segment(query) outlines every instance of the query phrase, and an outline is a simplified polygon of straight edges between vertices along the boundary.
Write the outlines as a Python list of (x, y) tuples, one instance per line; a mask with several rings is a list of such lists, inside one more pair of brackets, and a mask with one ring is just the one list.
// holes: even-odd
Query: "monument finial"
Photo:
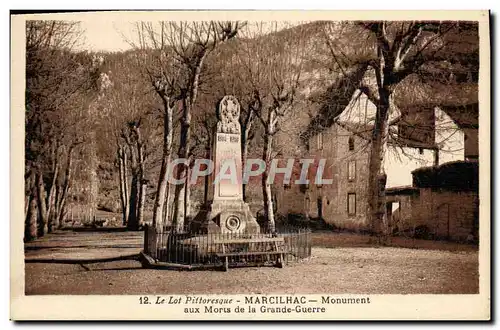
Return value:
[(227, 95), (220, 101), (218, 110), (218, 114), (219, 120), (217, 124), (217, 133), (239, 134), (241, 133), (240, 122), (239, 124), (240, 109), (240, 105), (238, 101), (235, 97), (231, 95)]

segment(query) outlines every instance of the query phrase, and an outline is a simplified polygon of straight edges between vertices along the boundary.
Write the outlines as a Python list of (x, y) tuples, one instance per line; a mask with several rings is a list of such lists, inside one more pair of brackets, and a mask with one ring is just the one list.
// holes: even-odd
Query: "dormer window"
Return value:
[(349, 151), (354, 151), (354, 139), (351, 135), (351, 137), (349, 137), (348, 142), (349, 147)]

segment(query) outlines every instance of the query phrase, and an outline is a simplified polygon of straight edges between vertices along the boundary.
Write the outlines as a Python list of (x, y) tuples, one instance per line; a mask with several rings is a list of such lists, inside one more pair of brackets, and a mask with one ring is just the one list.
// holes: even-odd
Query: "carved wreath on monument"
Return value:
[(235, 231), (239, 229), (241, 225), (241, 222), (239, 218), (235, 215), (230, 215), (226, 220), (226, 224), (225, 222), (226, 228), (230, 231)]
[(240, 106), (238, 100), (233, 96), (224, 96), (219, 105), (218, 114), (219, 120), (217, 124), (217, 132), (220, 133), (236, 134), (240, 134), (240, 125), (239, 121), (240, 111)]

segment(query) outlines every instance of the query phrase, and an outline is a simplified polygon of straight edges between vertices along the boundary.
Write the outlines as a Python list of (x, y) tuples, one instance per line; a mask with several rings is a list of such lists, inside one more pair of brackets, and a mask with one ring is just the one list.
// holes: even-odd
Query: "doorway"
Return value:
[(398, 230), (403, 230), (401, 222), (401, 216), (400, 201), (392, 201), (386, 203), (386, 227), (389, 234), (395, 234), (400, 231)]
[(447, 203), (445, 203), (438, 206), (437, 211), (437, 218), (436, 231), (436, 235), (443, 238), (448, 239), (450, 238), (450, 205)]
[(318, 219), (322, 220), (323, 218), (323, 202), (322, 197), (318, 197), (317, 202), (317, 209)]

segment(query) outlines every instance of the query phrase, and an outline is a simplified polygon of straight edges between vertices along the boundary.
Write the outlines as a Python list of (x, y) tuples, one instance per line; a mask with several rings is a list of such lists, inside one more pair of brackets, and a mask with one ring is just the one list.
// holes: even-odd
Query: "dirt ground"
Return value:
[[(453, 243), (398, 239), (394, 239), (392, 244), (396, 246), (407, 246), (412, 248), (390, 247), (371, 247), (368, 237), (354, 234), (328, 233), (314, 233), (312, 255), (310, 259), (280, 269), (271, 267), (235, 268), (225, 272), (215, 270), (195, 271), (183, 271), (143, 269), (138, 261), (129, 260), (95, 263), (86, 263), (85, 259), (108, 258), (136, 255), (142, 248), (142, 233), (117, 232), (107, 233), (63, 231), (37, 241), (25, 244), (25, 272), (26, 294), (206, 294), (253, 293), (258, 294), (281, 293), (333, 293), (372, 294), (477, 293), (479, 289), (478, 258), (477, 247)], [(81, 264), (59, 264), (54, 262), (67, 261), (71, 259), (83, 260)]]

